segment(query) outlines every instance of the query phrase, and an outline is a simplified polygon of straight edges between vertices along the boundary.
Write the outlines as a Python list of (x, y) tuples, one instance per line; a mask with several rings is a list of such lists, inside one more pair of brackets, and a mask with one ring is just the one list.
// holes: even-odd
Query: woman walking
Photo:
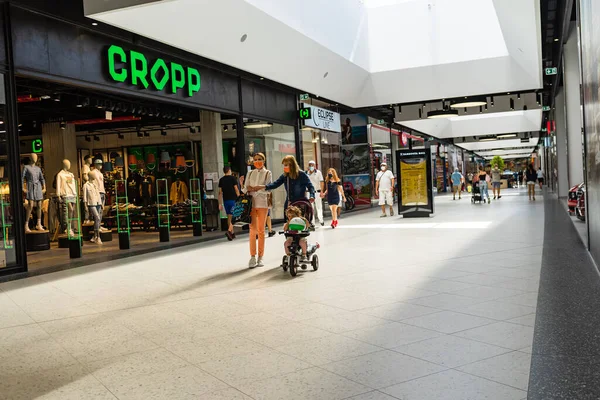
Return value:
[(533, 164), (529, 164), (525, 173), (526, 180), (527, 184), (529, 200), (531, 200), (535, 201), (535, 189), (537, 176), (538, 176), (534, 168)]
[[(244, 185), (242, 189), (244, 193), (249, 193), (252, 197), (252, 203), (251, 220), (249, 236), (250, 244), (250, 253), (251, 257), (248, 264), (249, 268), (262, 267), (264, 266), (263, 260), (265, 243), (265, 228), (268, 211), (269, 209), (268, 194), (264, 189), (272, 180), (272, 176), (271, 172), (265, 168), (265, 156), (261, 153), (254, 154), (254, 169), (248, 172), (246, 179), (241, 183)], [(256, 258), (257, 254), (257, 240), (258, 242), (258, 259)]]
[(294, 156), (289, 155), (283, 158), (282, 162), (284, 173), (274, 182), (258, 186), (253, 189), (258, 190), (265, 190), (270, 191), (284, 185), (287, 193), (287, 197), (284, 206), (286, 210), (289, 204), (302, 200), (306, 200), (306, 192), (310, 192), (310, 199), (311, 203), (314, 202), (315, 194), (315, 190), (307, 174), (301, 170)]
[(480, 169), (478, 173), (479, 183), (480, 195), (481, 193), (481, 198), (485, 203), (485, 197), (487, 197), (487, 200), (488, 204), (491, 202), (488, 189), (488, 175), (484, 169)]
[(326, 187), (324, 195), (327, 199), (331, 213), (332, 217), (332, 222), (331, 226), (333, 229), (337, 227), (338, 223), (338, 210), (342, 198), (345, 203), (346, 199), (342, 183), (339, 178), (335, 169), (334, 168), (330, 168), (327, 173), (327, 177), (325, 183), (325, 187)]

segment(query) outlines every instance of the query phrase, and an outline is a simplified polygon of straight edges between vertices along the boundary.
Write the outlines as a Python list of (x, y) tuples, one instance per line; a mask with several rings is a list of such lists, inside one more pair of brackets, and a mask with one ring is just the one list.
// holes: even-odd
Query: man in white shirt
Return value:
[(313, 205), (313, 219), (311, 221), (314, 227), (317, 218), (322, 227), (324, 224), (323, 216), (322, 199), (322, 195), (324, 192), (324, 179), (321, 171), (316, 168), (316, 162), (312, 159), (308, 164), (308, 169), (306, 172), (309, 178), (317, 193)]
[(386, 210), (385, 206), (388, 205), (390, 210), (390, 216), (394, 215), (393, 209), (394, 199), (394, 183), (395, 179), (393, 173), (387, 169), (387, 165), (385, 162), (381, 164), (381, 171), (379, 171), (376, 177), (376, 192), (379, 196), (379, 205), (381, 206), (382, 212), (381, 217), (387, 217)]

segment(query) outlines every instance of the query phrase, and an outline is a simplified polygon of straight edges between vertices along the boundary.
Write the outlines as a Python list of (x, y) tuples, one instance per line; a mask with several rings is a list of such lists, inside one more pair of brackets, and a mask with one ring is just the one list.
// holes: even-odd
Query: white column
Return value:
[(568, 40), (564, 47), (564, 71), (566, 114), (567, 138), (568, 174), (568, 185), (573, 186), (584, 181), (583, 172), (583, 155), (581, 109), (580, 76), (580, 62), (578, 44), (577, 31), (572, 24)]
[[(202, 160), (204, 173), (216, 173), (220, 178), (223, 174), (222, 170), (224, 165), (223, 156), (221, 117), (220, 113), (216, 113), (207, 111), (201, 111), (200, 119), (201, 123)], [(208, 195), (218, 195), (218, 181), (213, 182), (213, 192), (207, 192)]]
[[(563, 88), (560, 88), (556, 96), (555, 101), (556, 135), (557, 167), (558, 173), (558, 185), (557, 192), (559, 197), (566, 197), (569, 191), (568, 172), (567, 141), (566, 125), (565, 94)], [(546, 177), (551, 173), (555, 171), (546, 171)]]

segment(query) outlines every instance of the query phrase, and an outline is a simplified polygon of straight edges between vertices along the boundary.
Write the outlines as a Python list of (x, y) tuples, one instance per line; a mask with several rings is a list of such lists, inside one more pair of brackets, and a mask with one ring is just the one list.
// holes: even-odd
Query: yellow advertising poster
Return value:
[(402, 203), (403, 206), (409, 206), (428, 205), (427, 184), (427, 168), (426, 159), (409, 159), (400, 161), (401, 169), (401, 179)]

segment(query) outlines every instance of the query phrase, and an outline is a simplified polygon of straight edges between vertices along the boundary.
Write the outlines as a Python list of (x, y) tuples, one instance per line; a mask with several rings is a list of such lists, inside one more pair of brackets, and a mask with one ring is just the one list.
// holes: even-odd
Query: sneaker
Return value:
[(106, 232), (104, 233), (108, 232), (111, 232), (111, 230), (103, 227), (100, 227), (100, 232)]
[(497, 198), (495, 195), (493, 199), (496, 200)]
[(45, 230), (43, 226), (40, 224), (38, 224), (35, 229), (39, 231), (41, 231)]
[(252, 256), (248, 263), (248, 267), (252, 269), (256, 267), (257, 265), (257, 261), (255, 256)]
[(97, 239), (96, 237), (92, 237), (92, 239), (90, 239), (91, 244), (92, 243), (96, 243)]
[(265, 265), (263, 261), (263, 257), (258, 257), (257, 264), (256, 262), (256, 267), (264, 267)]
[(100, 245), (104, 244), (103, 243), (100, 237), (98, 237), (95, 242), (96, 244)]
[(488, 204), (492, 203), (491, 202), (490, 198), (486, 199), (488, 200)]
[(387, 217), (387, 214), (382, 214), (381, 213), (380, 218), (384, 218)]
[(503, 197), (499, 195), (498, 198), (499, 199), (501, 199)]
[(321, 226), (324, 226), (324, 222), (320, 222)]
[(309, 262), (308, 261), (308, 259), (306, 255), (302, 255), (300, 262), (303, 263)]
[(456, 200), (456, 198), (453, 198), (453, 200)]
[(25, 228), (25, 233), (31, 233), (31, 231), (29, 227), (27, 225)]
[(272, 237), (276, 235), (276, 232), (275, 231), (271, 231), (268, 233), (268, 237)]
[(233, 233), (229, 231), (227, 231), (225, 235), (229, 241), (232, 241), (234, 238)]
[(314, 232), (316, 230), (315, 226), (310, 226), (309, 229), (309, 231)]
[(392, 210), (390, 210), (390, 216), (394, 216), (394, 211)]
[(463, 197), (459, 197), (459, 200), (463, 199), (461, 198)]

